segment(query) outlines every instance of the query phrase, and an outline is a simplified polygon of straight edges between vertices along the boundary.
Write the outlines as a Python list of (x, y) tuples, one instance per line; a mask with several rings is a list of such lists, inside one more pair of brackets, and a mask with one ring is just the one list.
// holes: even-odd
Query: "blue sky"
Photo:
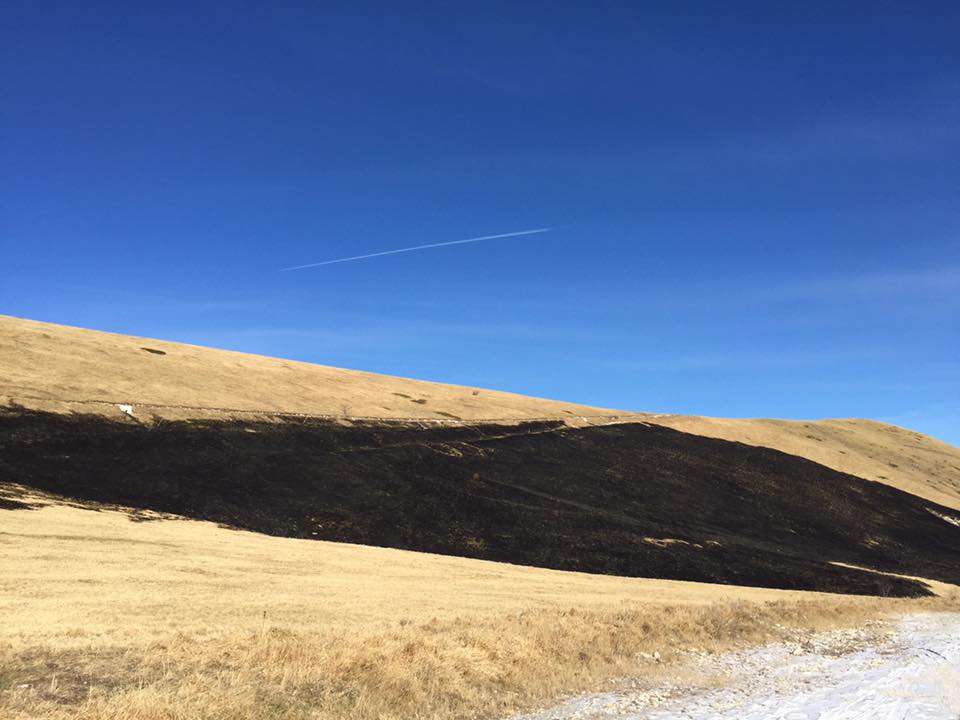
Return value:
[[(3, 2), (0, 29), (0, 312), (49, 321), (628, 409), (729, 416), (868, 417), (894, 421), (960, 444), (960, 7), (955, 3), (662, 2), (504, 3)], [(554, 231), (288, 272), (282, 268), (342, 257), (548, 226)]]

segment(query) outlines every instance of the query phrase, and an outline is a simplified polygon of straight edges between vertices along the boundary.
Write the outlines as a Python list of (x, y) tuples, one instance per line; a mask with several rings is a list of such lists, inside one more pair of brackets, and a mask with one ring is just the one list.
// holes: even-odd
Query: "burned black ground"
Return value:
[(0, 411), (0, 480), (80, 500), (178, 514), (274, 535), (343, 541), (480, 558), (568, 570), (758, 586), (866, 594), (919, 595), (929, 592), (918, 582), (832, 566), (831, 561), (960, 584), (960, 530), (929, 511), (952, 515), (952, 511), (885, 485), (867, 481), (782, 452), (688, 434), (642, 423), (576, 429), (545, 422), (516, 425), (435, 426), (336, 422), (288, 418), (282, 422), (182, 421), (149, 426), (91, 415), (63, 415), (16, 409)]

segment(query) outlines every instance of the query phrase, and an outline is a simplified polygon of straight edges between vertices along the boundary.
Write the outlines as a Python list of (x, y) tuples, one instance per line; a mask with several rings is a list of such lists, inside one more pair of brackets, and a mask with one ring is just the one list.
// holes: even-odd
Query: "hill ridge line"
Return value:
[(424, 422), (434, 424), (464, 425), (501, 422), (520, 423), (524, 422), (580, 420), (619, 419), (629, 422), (642, 422), (647, 418), (661, 416), (636, 413), (636, 421), (631, 414), (565, 415), (482, 418), (465, 419), (443, 418), (431, 418), (420, 416), (393, 416), (353, 415), (338, 413), (308, 413), (275, 409), (248, 409), (142, 402), (128, 399), (122, 400), (83, 399), (4, 394), (0, 396), (8, 401), (27, 400), (56, 403), (98, 405), (117, 407), (123, 406), (187, 410), (289, 417), (302, 417), (339, 420), (370, 420), (388, 422)]

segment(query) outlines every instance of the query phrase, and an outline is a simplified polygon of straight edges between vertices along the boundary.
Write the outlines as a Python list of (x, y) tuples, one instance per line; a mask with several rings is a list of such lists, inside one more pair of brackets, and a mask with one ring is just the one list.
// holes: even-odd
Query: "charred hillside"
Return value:
[(867, 481), (785, 453), (638, 423), (576, 429), (552, 421), (511, 425), (429, 426), (409, 424), (353, 424), (289, 418), (283, 422), (177, 421), (148, 426), (91, 415), (62, 415), (14, 408), (0, 411), (0, 481), (92, 502), (169, 512), (269, 534), (377, 545), (579, 571), (845, 593), (915, 595), (928, 592), (921, 583), (831, 565), (836, 562), (960, 584), (960, 526), (950, 521), (955, 512), (885, 485)]

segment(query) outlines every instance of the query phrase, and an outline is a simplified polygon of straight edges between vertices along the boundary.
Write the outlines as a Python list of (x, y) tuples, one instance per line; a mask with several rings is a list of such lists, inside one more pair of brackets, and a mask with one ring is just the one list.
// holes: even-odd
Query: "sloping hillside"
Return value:
[(837, 470), (888, 485), (956, 509), (960, 509), (960, 449), (915, 431), (875, 421), (843, 419), (812, 422), (759, 419), (725, 419), (669, 415), (650, 418), (652, 422), (690, 433), (772, 448), (809, 459)]
[(780, 588), (875, 594), (910, 595), (926, 592), (915, 582), (836, 566), (834, 562), (960, 584), (960, 520), (949, 509), (887, 486), (840, 473), (797, 456), (639, 423), (573, 429), (557, 422), (448, 427), (318, 420), (289, 423), (241, 421), (174, 421), (151, 426), (88, 415), (71, 416), (23, 410), (0, 413), (0, 479), (82, 500), (172, 513), (276, 535), (352, 542), (587, 572)]
[(621, 412), (488, 390), (411, 380), (280, 359), (89, 330), (0, 316), (0, 402), (57, 412), (83, 412), (120, 416), (117, 404), (132, 404), (140, 419), (222, 418), (285, 414), (482, 421), (557, 418), (573, 425), (639, 419), (691, 433), (770, 448), (807, 458), (838, 471), (881, 482), (955, 509), (960, 509), (960, 450), (924, 435), (885, 424), (862, 420), (834, 420), (799, 422), (772, 420), (734, 420)]
[[(164, 417), (193, 417), (198, 409), (209, 408), (271, 414), (301, 414), (438, 419), (524, 419), (561, 416), (610, 415), (613, 411), (495, 391), (413, 380), (268, 357), (43, 323), (0, 315), (0, 397), (7, 396), (29, 405), (40, 401), (99, 401), (115, 413), (117, 403), (140, 405), (143, 412)], [(87, 411), (103, 411), (103, 407), (89, 405)]]
[[(949, 502), (935, 503), (930, 496), (951, 498), (959, 451), (915, 433), (863, 421), (794, 423), (630, 415), (507, 394), (411, 381), (5, 318), (0, 391), (8, 396), (0, 412), (0, 484), (7, 509), (27, 508), (21, 497), (37, 490), (91, 504), (165, 512), (274, 535), (349, 542), (596, 573), (790, 589), (913, 596), (928, 592), (922, 583), (895, 574), (960, 584), (960, 518)], [(878, 474), (884, 464), (891, 469), (876, 483), (859, 475), (866, 468)]]

